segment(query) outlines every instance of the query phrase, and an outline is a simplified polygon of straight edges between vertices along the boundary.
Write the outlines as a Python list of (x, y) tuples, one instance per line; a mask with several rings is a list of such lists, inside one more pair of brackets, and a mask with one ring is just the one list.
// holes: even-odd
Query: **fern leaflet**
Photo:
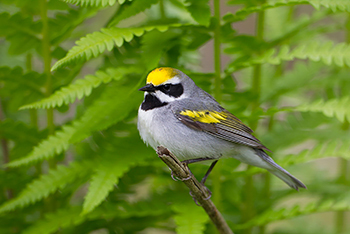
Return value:
[[(282, 6), (292, 6), (302, 4), (309, 4), (313, 6), (316, 10), (320, 10), (321, 7), (329, 8), (334, 12), (350, 12), (350, 2), (346, 0), (275, 0), (258, 6), (248, 7), (238, 10), (235, 14), (229, 13), (224, 16), (224, 20), (228, 22), (235, 22), (240, 21), (244, 19), (251, 14), (257, 12), (263, 11), (265, 10)], [(235, 1), (230, 1), (234, 4), (235, 4)]]
[[(117, 0), (62, 0), (68, 3), (84, 6), (96, 6), (96, 7), (100, 6), (104, 7), (108, 5), (111, 6), (115, 4)], [(126, 0), (118, 0), (119, 5), (120, 4), (123, 4)]]
[(78, 163), (70, 163), (69, 167), (58, 165), (55, 170), (50, 170), (48, 174), (44, 174), (39, 178), (33, 181), (15, 198), (7, 202), (0, 207), (0, 213), (1, 213), (13, 210), (16, 208), (26, 206), (47, 197), (54, 192), (65, 187), (65, 186), (73, 181), (77, 178), (81, 178), (88, 174), (89, 169), (93, 164), (90, 162), (80, 162)]
[(132, 4), (131, 5), (126, 7), (122, 12), (115, 17), (109, 25), (109, 26), (113, 26), (118, 24), (121, 21), (144, 11), (149, 8), (153, 5), (159, 2), (161, 0), (150, 0), (146, 1), (138, 0), (134, 0)]
[(350, 66), (350, 46), (344, 43), (340, 43), (335, 45), (330, 41), (326, 43), (322, 43), (313, 41), (309, 43), (300, 45), (295, 48), (291, 50), (289, 46), (285, 45), (280, 48), (279, 52), (276, 52), (276, 49), (272, 49), (268, 51), (262, 55), (243, 62), (238, 60), (230, 64), (230, 71), (234, 71), (239, 69), (243, 67), (247, 67), (256, 64), (270, 63), (275, 65), (279, 64), (283, 61), (290, 61), (296, 58), (299, 59), (309, 59), (313, 61), (321, 61), (326, 64), (329, 65), (333, 64), (342, 67), (345, 65)]
[(325, 200), (320, 202), (314, 201), (304, 206), (297, 205), (290, 208), (281, 208), (277, 210), (271, 209), (256, 217), (244, 224), (238, 225), (233, 228), (235, 229), (245, 229), (253, 226), (257, 226), (266, 224), (274, 221), (288, 219), (296, 217), (302, 215), (324, 212), (329, 211), (346, 211), (350, 210), (350, 203), (348, 197), (344, 198), (344, 199), (336, 201), (332, 199)]
[(350, 120), (350, 96), (346, 96), (340, 99), (334, 99), (325, 101), (323, 100), (319, 100), (313, 103), (307, 104), (302, 105), (296, 108), (298, 111), (309, 112), (309, 111), (314, 112), (321, 112), (325, 115), (329, 117), (336, 117), (339, 121), (343, 122), (347, 120)]
[(50, 136), (37, 145), (30, 154), (23, 158), (10, 162), (6, 167), (17, 167), (22, 165), (26, 165), (30, 163), (51, 158), (53, 155), (61, 153), (69, 148), (69, 140), (75, 132), (75, 127), (66, 125), (62, 127), (62, 130), (57, 131), (55, 134)]
[(177, 213), (174, 217), (175, 222), (177, 226), (176, 228), (176, 232), (178, 233), (187, 234), (202, 234), (205, 229), (205, 225), (208, 220), (208, 217), (206, 213), (201, 209), (199, 207), (195, 207), (191, 204), (185, 204), (182, 202), (181, 204), (177, 203), (176, 202), (173, 206), (172, 204), (172, 209)]
[(121, 68), (110, 68), (105, 71), (97, 71), (95, 75), (88, 75), (83, 78), (85, 79), (80, 79), (66, 87), (62, 88), (49, 97), (37, 102), (27, 105), (21, 107), (20, 109), (43, 108), (50, 108), (59, 107), (65, 104), (73, 103), (77, 99), (81, 99), (85, 96), (89, 96), (94, 88), (96, 88), (103, 83), (108, 83), (114, 80), (118, 80), (122, 78), (125, 74), (138, 71), (134, 68), (127, 68), (123, 67)]
[(50, 213), (46, 215), (45, 215), (44, 219), (41, 219), (32, 226), (24, 230), (23, 234), (47, 234), (54, 233), (61, 228), (64, 228), (70, 226), (77, 225), (83, 222), (83, 221), (87, 218), (83, 216), (79, 216), (81, 208), (76, 206), (77, 207), (71, 207), (59, 210), (54, 213)]
[[(129, 82), (128, 84), (118, 83), (107, 87), (103, 95), (99, 98), (91, 105), (80, 119), (75, 121), (70, 125), (66, 125), (62, 127), (62, 130), (57, 131), (55, 134), (48, 137), (36, 146), (30, 154), (23, 158), (13, 161), (6, 166), (10, 167), (16, 167), (29, 164), (37, 161), (51, 158), (55, 155), (63, 152), (68, 149), (70, 143), (75, 143), (81, 141), (93, 131), (104, 129), (113, 124), (125, 118), (130, 112), (132, 109), (137, 107), (139, 100), (130, 97), (136, 89), (134, 82)], [(115, 99), (116, 92), (120, 98)], [(125, 105), (126, 102), (130, 105)]]
[(136, 36), (142, 36), (145, 32), (150, 31), (156, 29), (160, 31), (165, 31), (172, 27), (178, 27), (183, 26), (180, 24), (172, 24), (174, 25), (154, 26), (149, 26), (134, 28), (105, 28), (101, 29), (101, 32), (95, 32), (84, 37), (77, 41), (75, 46), (70, 50), (68, 52), (66, 56), (54, 64), (51, 70), (53, 71), (60, 67), (64, 66), (73, 62), (77, 60), (88, 60), (92, 58), (97, 56), (102, 53), (106, 50), (111, 51), (115, 44), (118, 48), (123, 45), (124, 41), (128, 42), (132, 40)]

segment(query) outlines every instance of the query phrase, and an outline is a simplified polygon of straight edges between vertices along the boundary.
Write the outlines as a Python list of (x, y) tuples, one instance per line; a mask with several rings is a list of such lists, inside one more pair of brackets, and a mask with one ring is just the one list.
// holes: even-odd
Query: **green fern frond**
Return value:
[(296, 108), (296, 110), (304, 112), (320, 112), (329, 117), (336, 117), (339, 121), (343, 122), (347, 120), (350, 120), (350, 99), (349, 95), (339, 99), (333, 99), (325, 101), (323, 100), (319, 100), (315, 102), (308, 104), (304, 104)]
[(96, 207), (107, 197), (109, 193), (113, 188), (116, 183), (117, 185), (117, 177), (114, 172), (115, 171), (109, 170), (105, 170), (108, 169), (115, 168), (110, 166), (105, 168), (96, 170), (94, 175), (92, 176), (88, 192), (86, 196), (84, 201), (82, 214), (86, 214), (90, 212)]
[(205, 229), (205, 225), (209, 219), (207, 214), (206, 214), (202, 208), (196, 207), (191, 203), (185, 204), (182, 202), (181, 204), (177, 203), (176, 203), (172, 205), (172, 209), (176, 212), (176, 215), (173, 217), (177, 226), (176, 229), (176, 233), (187, 234), (201, 234), (203, 233)]
[(330, 211), (350, 211), (350, 201), (347, 196), (346, 198), (336, 201), (333, 199), (326, 200), (319, 202), (315, 201), (308, 204), (304, 206), (297, 205), (290, 208), (270, 209), (262, 214), (244, 224), (234, 226), (234, 229), (245, 229), (250, 227), (264, 225), (271, 222), (281, 220), (290, 219), (298, 216)]
[(6, 119), (2, 121), (0, 121), (0, 138), (10, 140), (12, 140), (16, 142), (21, 142), (25, 141), (29, 142), (33, 144), (37, 144), (37, 143), (40, 139), (42, 137), (40, 133), (36, 128), (28, 126), (22, 122), (17, 122), (11, 119)]
[[(124, 149), (130, 155), (126, 158), (124, 154), (118, 155), (104, 155), (103, 158), (104, 161), (100, 163), (99, 168), (95, 172), (93, 176), (90, 184), (89, 189), (84, 201), (82, 214), (86, 214), (90, 212), (103, 202), (115, 185), (118, 184), (119, 178), (133, 166), (140, 163), (146, 159), (145, 155), (139, 155), (140, 152), (136, 153), (136, 154), (132, 152), (132, 150)], [(122, 152), (122, 142), (118, 142), (120, 152)], [(127, 141), (124, 145), (129, 145)]]
[[(309, 4), (313, 6), (316, 10), (320, 10), (321, 7), (329, 8), (334, 12), (350, 12), (350, 2), (346, 0), (275, 0), (258, 6), (248, 7), (238, 10), (235, 14), (229, 13), (224, 16), (224, 20), (228, 22), (235, 22), (240, 21), (244, 19), (248, 16), (253, 13), (262, 11), (273, 8), (284, 6), (291, 6), (303, 4)], [(234, 4), (235, 4), (235, 1), (230, 1)]]
[[(138, 132), (134, 129), (128, 132), (128, 137), (117, 137), (105, 139), (103, 141), (100, 145), (101, 149), (96, 153), (100, 155), (100, 159), (93, 176), (92, 175), (90, 186), (84, 200), (82, 215), (89, 213), (104, 201), (114, 186), (118, 184), (120, 178), (135, 165), (143, 165), (150, 155), (146, 151), (141, 149), (145, 146), (141, 141), (135, 142), (138, 137)], [(110, 146), (113, 146), (113, 149), (118, 149), (117, 154), (114, 150), (110, 151)]]
[[(50, 136), (33, 149), (33, 150), (30, 154), (23, 158), (13, 161), (6, 166), (10, 167), (16, 167), (51, 158), (67, 150), (70, 144), (76, 143), (88, 137), (91, 132), (104, 129), (124, 119), (130, 112), (130, 111), (138, 107), (139, 100), (135, 98), (130, 98), (132, 94), (136, 91), (135, 81), (139, 82), (141, 80), (131, 81), (127, 84), (119, 82), (106, 88), (103, 94), (91, 105), (80, 119), (75, 121), (70, 125), (66, 125), (62, 127), (62, 130), (57, 131), (55, 134)], [(118, 97), (116, 100), (116, 93), (118, 93)], [(124, 104), (128, 102), (128, 106)]]
[(255, 58), (242, 62), (238, 60), (230, 64), (230, 71), (234, 71), (243, 67), (247, 67), (256, 64), (260, 64), (269, 63), (275, 65), (281, 64), (282, 61), (291, 61), (294, 59), (308, 59), (316, 62), (321, 61), (327, 65), (333, 64), (339, 66), (339, 67), (350, 66), (350, 45), (344, 43), (340, 43), (335, 45), (330, 41), (325, 43), (317, 42), (311, 42), (304, 44), (298, 46), (293, 49), (286, 45), (282, 46), (277, 53), (275, 48), (268, 51), (264, 54)]
[(37, 145), (30, 154), (23, 158), (10, 162), (6, 167), (18, 167), (24, 165), (28, 165), (28, 164), (42, 160), (48, 159), (52, 157), (56, 154), (59, 154), (68, 149), (69, 145), (69, 141), (75, 132), (75, 127), (66, 125), (62, 127), (62, 130), (57, 131), (55, 134), (50, 136)]
[(90, 162), (83, 161), (85, 162), (79, 162), (72, 163), (67, 167), (62, 165), (58, 165), (56, 169), (50, 170), (48, 174), (44, 174), (39, 178), (33, 181), (15, 198), (7, 202), (0, 207), (0, 213), (1, 213), (13, 210), (19, 207), (24, 207), (30, 204), (32, 204), (47, 197), (51, 194), (59, 189), (62, 189), (68, 184), (75, 180), (75, 179), (84, 177), (89, 171), (89, 169), (93, 164)]
[(205, 26), (209, 26), (210, 22), (211, 14), (209, 5), (208, 0), (187, 0), (185, 1), (186, 5), (186, 8), (193, 18), (194, 20), (200, 24)]
[(54, 233), (61, 228), (65, 228), (71, 226), (77, 225), (83, 222), (86, 218), (87, 217), (79, 215), (81, 211), (81, 207), (71, 207), (67, 208), (64, 208), (59, 210), (54, 213), (50, 213), (46, 215), (45, 216), (44, 218), (40, 219), (32, 226), (31, 226), (23, 231), (22, 234), (49, 234)]
[(334, 140), (330, 140), (326, 142), (319, 142), (311, 149), (304, 150), (300, 153), (296, 155), (295, 154), (291, 155), (289, 155), (278, 161), (279, 164), (284, 167), (295, 164), (300, 163), (302, 163), (317, 159), (329, 157), (338, 157), (346, 159), (350, 159), (350, 150), (349, 141), (336, 139)]
[(109, 26), (113, 26), (118, 24), (121, 21), (144, 11), (149, 8), (153, 5), (159, 2), (161, 0), (149, 0), (145, 1), (139, 0), (134, 0), (132, 4), (131, 5), (126, 7), (120, 14), (115, 17), (109, 25)]
[(20, 109), (43, 108), (50, 108), (59, 107), (65, 104), (73, 103), (77, 99), (81, 99), (85, 96), (89, 96), (94, 88), (96, 88), (103, 83), (108, 83), (113, 80), (117, 80), (121, 79), (124, 75), (128, 73), (137, 72), (135, 68), (132, 67), (128, 68), (123, 67), (121, 68), (110, 68), (105, 71), (98, 71), (93, 75), (88, 75), (83, 78), (76, 81), (68, 86), (62, 88), (49, 97), (37, 102), (27, 105), (21, 107)]
[(150, 31), (156, 29), (160, 31), (165, 31), (172, 27), (178, 27), (183, 26), (180, 24), (172, 24), (174, 25), (154, 26), (149, 26), (133, 28), (105, 28), (101, 29), (101, 32), (95, 32), (84, 37), (77, 41), (75, 46), (70, 50), (68, 52), (66, 56), (54, 64), (51, 70), (53, 71), (60, 67), (64, 66), (73, 62), (77, 60), (88, 60), (92, 58), (97, 56), (102, 53), (106, 50), (111, 51), (115, 44), (118, 48), (123, 45), (124, 41), (128, 42), (132, 40), (136, 36), (142, 36), (145, 32)]
[[(68, 3), (75, 4), (75, 5), (88, 6), (96, 6), (96, 7), (100, 6), (104, 7), (108, 5), (111, 6), (112, 6), (118, 1), (116, 0), (62, 0)], [(126, 0), (118, 0), (119, 5), (120, 4), (123, 4)]]

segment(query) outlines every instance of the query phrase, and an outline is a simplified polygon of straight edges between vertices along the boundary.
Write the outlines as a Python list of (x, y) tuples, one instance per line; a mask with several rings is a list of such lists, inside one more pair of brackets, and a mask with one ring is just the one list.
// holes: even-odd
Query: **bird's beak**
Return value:
[(139, 91), (145, 91), (152, 92), (156, 91), (156, 89), (154, 85), (152, 84), (147, 84), (147, 85), (139, 89)]

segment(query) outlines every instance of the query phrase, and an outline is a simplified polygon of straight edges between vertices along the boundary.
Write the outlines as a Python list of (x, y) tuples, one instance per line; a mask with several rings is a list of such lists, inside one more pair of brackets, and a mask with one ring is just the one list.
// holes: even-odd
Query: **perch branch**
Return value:
[(184, 182), (184, 183), (190, 190), (191, 194), (196, 200), (203, 208), (206, 212), (218, 230), (222, 234), (233, 234), (232, 230), (229, 227), (221, 214), (217, 209), (213, 202), (209, 199), (210, 197), (210, 193), (207, 188), (196, 179), (190, 171), (186, 164), (181, 163), (168, 149), (160, 145), (157, 149), (157, 153), (159, 157), (172, 171), (174, 175)]

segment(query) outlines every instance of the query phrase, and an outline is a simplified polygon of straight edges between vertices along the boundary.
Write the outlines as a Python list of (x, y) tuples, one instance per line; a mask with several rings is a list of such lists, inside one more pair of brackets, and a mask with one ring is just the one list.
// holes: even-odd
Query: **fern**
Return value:
[[(33, 149), (33, 150), (30, 154), (23, 158), (13, 161), (6, 166), (10, 167), (16, 167), (51, 158), (55, 155), (63, 152), (68, 149), (70, 143), (75, 143), (80, 141), (87, 137), (93, 131), (102, 130), (119, 121), (125, 118), (134, 107), (135, 109), (140, 100), (130, 97), (135, 91), (135, 84), (131, 82), (127, 85), (123, 84), (115, 84), (115, 86), (108, 87), (100, 98), (95, 101), (79, 120), (74, 121), (71, 125), (66, 125), (62, 127), (62, 130), (57, 131), (54, 135), (50, 136)], [(116, 91), (121, 96), (115, 100)], [(128, 102), (128, 106), (124, 104)], [(106, 108), (107, 105), (111, 108)]]
[(16, 167), (29, 164), (35, 162), (42, 160), (48, 159), (52, 157), (56, 154), (59, 154), (68, 149), (69, 145), (69, 141), (75, 132), (75, 127), (66, 125), (62, 127), (62, 130), (57, 131), (55, 134), (50, 136), (37, 145), (30, 154), (23, 158), (10, 162), (6, 167)]
[(83, 177), (88, 174), (90, 167), (94, 164), (84, 161), (86, 162), (79, 162), (71, 163), (68, 167), (60, 165), (54, 170), (50, 170), (48, 174), (44, 174), (39, 178), (33, 181), (15, 198), (3, 204), (0, 208), (0, 213), (7, 212), (15, 209), (19, 207), (24, 207), (34, 203), (47, 197), (54, 192), (60, 189), (62, 189), (68, 184), (75, 180), (75, 179)]
[(3, 138), (8, 140), (12, 140), (16, 142), (20, 142), (27, 141), (33, 144), (37, 144), (37, 143), (41, 138), (43, 134), (39, 132), (36, 128), (27, 126), (27, 125), (22, 122), (14, 122), (16, 121), (9, 119), (5, 119), (7, 120), (0, 121), (0, 138)]
[(348, 197), (345, 198), (338, 201), (334, 201), (333, 199), (329, 199), (319, 202), (315, 201), (311, 202), (304, 206), (296, 205), (290, 208), (285, 208), (273, 209), (269, 210), (247, 222), (247, 223), (235, 226), (234, 229), (245, 229), (253, 226), (257, 226), (266, 224), (275, 221), (294, 218), (298, 216), (316, 213), (331, 211), (350, 211), (350, 203)]
[(11, 43), (9, 51), (13, 54), (21, 54), (33, 48), (40, 46), (40, 41), (39, 36), (41, 27), (39, 22), (33, 22), (33, 19), (20, 13), (18, 13), (11, 15), (5, 12), (0, 14), (0, 36), (6, 37)]
[(167, 30), (171, 27), (178, 27), (182, 24), (172, 24), (174, 25), (158, 26), (149, 26), (134, 28), (107, 28), (101, 29), (101, 32), (95, 32), (86, 36), (82, 38), (76, 42), (77, 46), (74, 46), (63, 59), (60, 60), (55, 63), (51, 70), (53, 71), (60, 67), (64, 66), (73, 62), (77, 60), (83, 59), (88, 60), (92, 58), (97, 56), (102, 53), (106, 50), (111, 51), (115, 44), (118, 48), (123, 45), (124, 41), (128, 42), (132, 40), (136, 36), (142, 36), (145, 32), (150, 31), (156, 29), (163, 32)]
[(287, 166), (299, 163), (304, 163), (312, 160), (329, 157), (340, 157), (346, 159), (350, 159), (349, 149), (350, 149), (348, 141), (344, 140), (334, 139), (336, 140), (329, 140), (325, 142), (319, 142), (311, 149), (304, 150), (300, 153), (296, 155), (289, 155), (280, 160), (278, 160), (278, 163), (282, 166)]
[(54, 213), (50, 213), (46, 215), (43, 219), (39, 220), (36, 224), (31, 227), (27, 228), (23, 233), (24, 234), (47, 234), (54, 233), (61, 228), (64, 228), (70, 226), (77, 225), (83, 222), (86, 218), (87, 217), (79, 215), (80, 213), (81, 208), (76, 206), (76, 207), (63, 208)]
[(108, 83), (114, 80), (120, 80), (126, 74), (131, 73), (137, 69), (131, 67), (127, 68), (123, 67), (121, 68), (110, 68), (105, 71), (97, 71), (95, 75), (87, 75), (84, 79), (80, 79), (66, 87), (62, 88), (49, 97), (35, 103), (23, 106), (19, 109), (42, 108), (50, 108), (59, 107), (65, 104), (73, 103), (77, 99), (81, 99), (85, 96), (89, 96), (94, 88), (96, 88), (103, 83)]
[(347, 120), (349, 121), (350, 119), (350, 96), (346, 96), (340, 99), (333, 99), (325, 101), (323, 100), (319, 100), (315, 102), (308, 104), (304, 104), (296, 108), (296, 110), (306, 112), (320, 112), (329, 117), (336, 117), (339, 121), (343, 122)]
[(186, 8), (191, 15), (195, 21), (202, 25), (207, 26), (209, 26), (210, 22), (211, 15), (210, 10), (209, 3), (208, 5), (209, 0), (187, 0), (185, 1), (186, 5)]
[(333, 64), (342, 67), (345, 65), (350, 66), (350, 46), (344, 43), (340, 43), (335, 45), (330, 41), (325, 43), (315, 42), (314, 41), (306, 44), (302, 44), (291, 50), (289, 46), (285, 45), (281, 47), (278, 53), (276, 53), (276, 49), (272, 49), (268, 51), (262, 55), (247, 61), (243, 62), (238, 60), (230, 64), (230, 71), (234, 71), (243, 67), (251, 66), (255, 64), (260, 64), (267, 63), (275, 65), (281, 64), (283, 60), (284, 61), (291, 61), (296, 58), (301, 59), (309, 59), (313, 61), (321, 61), (327, 65), (331, 65)]
[(114, 169), (115, 168), (110, 166), (102, 169), (97, 169), (92, 177), (87, 195), (85, 197), (85, 201), (84, 201), (82, 214), (85, 214), (90, 212), (104, 200), (117, 182), (117, 177), (112, 169)]
[[(109, 193), (118, 182), (119, 178), (129, 169), (131, 165), (135, 165), (136, 161), (130, 158), (123, 155), (113, 155), (114, 159), (109, 160), (105, 160), (101, 164), (98, 169), (96, 169), (95, 173), (92, 177), (88, 192), (86, 195), (83, 206), (82, 214), (86, 214), (92, 211), (96, 207), (107, 197)], [(140, 161), (142, 158), (140, 156)]]
[(2, 66), (4, 67), (0, 67), (0, 81), (2, 81), (6, 82), (5, 86), (12, 83), (16, 85), (14, 88), (28, 91), (29, 90), (38, 94), (43, 95), (43, 93), (41, 89), (41, 84), (45, 83), (44, 82), (44, 81), (40, 75), (40, 74), (36, 72), (32, 72), (24, 73), (22, 68), (18, 67), (10, 68), (6, 66)]
[[(150, 155), (146, 151), (142, 150), (143, 144), (140, 142), (132, 142), (133, 139), (138, 138), (138, 132), (135, 130), (127, 131), (128, 137), (103, 137), (101, 144), (100, 142), (101, 149), (96, 152), (101, 158), (93, 176), (92, 176), (89, 188), (84, 200), (83, 209), (82, 213), (86, 214), (90, 212), (101, 203), (105, 200), (109, 193), (113, 188), (113, 186), (118, 184), (120, 178), (135, 165), (142, 166)], [(111, 151), (114, 147), (118, 149), (118, 152)]]
[(208, 216), (207, 215), (203, 210), (198, 207), (194, 207), (192, 203), (190, 204), (185, 204), (183, 202), (179, 203), (176, 203), (172, 205), (172, 209), (177, 213), (174, 217), (175, 222), (177, 226), (176, 228), (176, 232), (178, 233), (185, 234), (202, 234), (205, 229), (205, 225), (208, 220)]
[(118, 24), (121, 21), (135, 15), (148, 9), (153, 5), (159, 2), (161, 0), (149, 0), (145, 1), (141, 0), (134, 0), (131, 5), (126, 7), (120, 14), (116, 15), (116, 16), (109, 25), (109, 26), (113, 26)]
[[(100, 6), (104, 7), (110, 5), (108, 6), (112, 6), (118, 1), (116, 0), (62, 0), (68, 3), (84, 6)], [(126, 0), (118, 0), (119, 5), (120, 4), (123, 4)], [(130, 1), (132, 0), (128, 0)]]
[[(350, 2), (346, 0), (273, 0), (259, 6), (248, 7), (238, 10), (235, 14), (229, 13), (224, 16), (224, 20), (227, 22), (235, 22), (240, 21), (244, 19), (252, 13), (264, 11), (268, 9), (284, 6), (292, 6), (302, 4), (309, 4), (313, 6), (316, 10), (320, 10), (321, 7), (329, 8), (334, 12), (350, 12)], [(231, 3), (235, 4), (235, 1), (231, 1)]]

